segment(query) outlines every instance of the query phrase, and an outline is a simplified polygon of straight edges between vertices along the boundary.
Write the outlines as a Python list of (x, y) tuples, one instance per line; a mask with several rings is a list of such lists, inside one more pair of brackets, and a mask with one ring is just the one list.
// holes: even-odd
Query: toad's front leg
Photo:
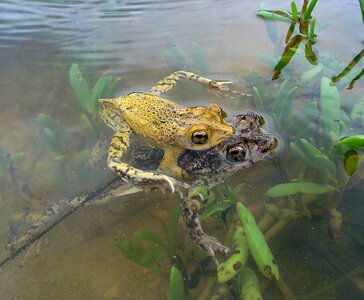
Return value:
[(194, 205), (194, 201), (187, 196), (188, 195), (183, 195), (180, 200), (180, 210), (183, 217), (186, 228), (189, 235), (191, 239), (213, 259), (216, 265), (220, 264), (219, 263), (216, 257), (216, 254), (221, 253), (227, 255), (231, 253), (231, 249), (225, 246), (215, 238), (206, 234), (204, 231), (198, 218), (198, 205)]
[(108, 157), (107, 162), (108, 166), (116, 172), (122, 178), (126, 181), (131, 182), (137, 184), (154, 185), (158, 186), (163, 185), (167, 185), (173, 193), (177, 186), (184, 186), (183, 184), (172, 178), (166, 175), (145, 171), (135, 168), (128, 164), (121, 162), (120, 160), (123, 155), (126, 151), (130, 144), (130, 137), (131, 131), (129, 128), (125, 128), (125, 129), (117, 131), (112, 138), (109, 148), (108, 153)]

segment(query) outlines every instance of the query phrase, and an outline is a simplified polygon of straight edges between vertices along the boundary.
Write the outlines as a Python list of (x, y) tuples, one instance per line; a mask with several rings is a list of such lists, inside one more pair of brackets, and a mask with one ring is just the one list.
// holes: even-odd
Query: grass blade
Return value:
[(178, 269), (177, 267), (173, 266), (171, 268), (169, 286), (170, 284), (170, 300), (183, 300), (184, 298), (184, 284), (183, 277), (181, 273)]
[(91, 114), (92, 113), (91, 100), (91, 96), (89, 91), (89, 87), (87, 81), (83, 78), (80, 70), (77, 64), (72, 64), (69, 76), (71, 85), (73, 89), (80, 104), (85, 111)]
[(330, 133), (337, 137), (339, 136), (340, 132), (340, 123), (339, 125), (340, 117), (340, 95), (335, 85), (331, 85), (331, 81), (328, 77), (323, 77), (321, 81), (321, 89), (320, 93), (321, 105), (321, 125), (323, 130), (325, 143), (328, 144), (330, 140)]

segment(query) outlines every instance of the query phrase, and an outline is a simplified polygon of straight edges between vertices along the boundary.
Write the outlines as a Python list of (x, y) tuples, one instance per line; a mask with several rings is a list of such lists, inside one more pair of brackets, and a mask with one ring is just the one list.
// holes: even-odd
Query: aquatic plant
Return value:
[[(279, 79), (283, 70), (286, 78), (291, 81), (296, 81), (295, 71), (299, 68), (292, 66), (288, 71), (287, 68), (291, 63), (294, 56), (296, 56), (296, 63), (303, 60), (302, 58), (304, 53), (305, 60), (311, 65), (309, 70), (304, 73), (299, 75), (299, 81), (302, 83), (308, 82), (319, 74), (331, 78), (333, 83), (337, 83), (341, 82), (342, 86), (347, 85), (347, 89), (352, 89), (357, 81), (364, 75), (364, 69), (359, 69), (358, 64), (364, 54), (364, 50), (362, 50), (347, 64), (340, 62), (329, 53), (322, 53), (313, 48), (317, 38), (317, 34), (331, 24), (328, 22), (316, 26), (316, 18), (312, 19), (311, 15), (317, 1), (311, 1), (305, 0), (300, 13), (297, 12), (297, 7), (295, 2), (291, 2), (291, 12), (282, 9), (274, 10), (268, 10), (264, 8), (258, 11), (257, 15), (269, 20), (292, 22), (285, 36), (285, 47), (282, 54), (278, 58), (270, 57), (260, 54), (257, 56), (260, 61), (274, 68), (272, 78), (274, 80)], [(275, 23), (269, 22), (265, 23), (267, 29), (268, 35), (277, 48), (281, 40), (278, 35)], [(299, 26), (299, 33), (293, 36), (297, 23)], [(300, 49), (303, 42), (304, 50)], [(334, 69), (338, 74), (332, 74)], [(349, 73), (357, 74), (354, 76)], [(278, 56), (278, 49), (276, 52)]]
[[(0, 145), (0, 205), (5, 213), (7, 209), (5, 203), (9, 205), (14, 205), (14, 200), (19, 203), (21, 200), (28, 199), (29, 186), (28, 182), (24, 179), (22, 175), (23, 171), (20, 169), (21, 165), (25, 160), (27, 158), (25, 153), (23, 152), (10, 153), (5, 150), (5, 148)], [(9, 197), (10, 195), (15, 197)]]
[[(169, 262), (176, 249), (177, 226), (179, 218), (179, 210), (177, 207), (170, 215), (168, 230), (168, 240), (166, 241), (153, 232), (143, 229), (136, 231), (133, 235), (133, 239), (123, 238), (117, 238), (115, 241), (115, 245), (121, 250), (125, 257), (146, 268), (150, 269), (158, 275), (166, 278), (169, 268)], [(147, 242), (148, 247), (143, 246), (139, 241)]]
[(364, 23), (364, 1), (363, 0), (359, 0), (360, 8), (363, 21)]
[[(295, 1), (291, 2), (291, 12), (284, 10), (280, 9), (274, 10), (266, 10), (264, 9), (257, 11), (257, 15), (264, 18), (272, 20), (282, 21), (291, 23), (290, 30), (290, 34), (292, 34), (297, 23), (299, 26), (299, 30), (301, 34), (307, 36), (312, 40), (316, 37), (314, 31), (316, 20), (315, 18), (312, 19), (312, 12), (317, 3), (317, 0), (304, 0), (302, 7), (301, 12), (298, 12), (296, 3)], [(288, 39), (290, 38), (286, 38), (286, 43)], [(310, 22), (311, 18), (313, 22)]]
[(169, 299), (174, 300), (183, 300), (184, 298), (184, 282), (182, 274), (176, 266), (172, 266), (171, 269), (170, 274), (170, 278), (169, 282), (170, 286), (170, 295)]
[[(317, 35), (315, 33), (316, 18), (313, 18), (312, 22), (310, 21), (312, 12), (318, 0), (312, 0), (309, 4), (309, 0), (304, 0), (301, 12), (298, 14), (296, 3), (291, 1), (291, 12), (284, 10), (267, 10), (263, 9), (258, 11), (257, 15), (267, 19), (290, 22), (291, 24), (285, 38), (285, 48), (281, 57), (274, 69), (272, 80), (275, 80), (279, 78), (282, 71), (290, 62), (299, 48), (301, 43), (304, 42), (304, 50), (305, 56), (308, 62), (313, 65), (317, 65), (318, 60), (312, 46), (315, 44)], [(297, 23), (299, 27), (299, 34), (293, 36)], [(267, 25), (271, 30), (269, 31), (272, 36), (272, 26)]]
[[(89, 157), (92, 150), (101, 133), (98, 124), (100, 123), (98, 115), (99, 111), (99, 104), (98, 99), (111, 97), (119, 86), (121, 79), (119, 78), (115, 79), (103, 72), (96, 81), (92, 89), (82, 74), (77, 64), (72, 64), (69, 74), (70, 83), (74, 92), (78, 102), (85, 112), (80, 114), (79, 120), (82, 130), (76, 133), (68, 131), (62, 122), (54, 119), (43, 113), (39, 113), (36, 120), (38, 134), (43, 142), (54, 155), (52, 162), (53, 168), (43, 168), (42, 163), (37, 164), (39, 171), (47, 170), (55, 185), (66, 191), (76, 182), (85, 184), (96, 180), (104, 175), (105, 171), (101, 170), (93, 170), (89, 164)], [(78, 135), (77, 141), (79, 142), (75, 143), (75, 135)]]
[[(43, 142), (54, 155), (52, 168), (44, 168), (48, 172), (54, 184), (63, 190), (68, 190), (71, 185), (76, 181), (85, 183), (96, 177), (99, 178), (96, 174), (97, 173), (103, 174), (103, 171), (97, 172), (91, 169), (88, 163), (90, 152), (97, 139), (97, 136), (93, 127), (87, 116), (85, 114), (81, 114), (80, 119), (84, 131), (80, 133), (83, 138), (83, 145), (81, 149), (71, 140), (74, 140), (73, 134), (67, 131), (61, 122), (53, 119), (45, 114), (39, 113), (37, 117), (37, 127), (39, 136)], [(42, 164), (38, 163), (37, 165), (39, 170), (43, 169)]]
[[(207, 274), (211, 274), (208, 281), (220, 283), (218, 285), (207, 283), (203, 286), (203, 290), (198, 292), (199, 296), (205, 295), (207, 297), (212, 294), (218, 295), (222, 293), (238, 297), (242, 288), (245, 292), (256, 294), (259, 290), (256, 285), (246, 291), (245, 282), (253, 279), (258, 280), (252, 268), (256, 269), (269, 279), (279, 279), (278, 267), (266, 241), (254, 218), (247, 208), (239, 200), (239, 196), (242, 186), (238, 186), (233, 189), (229, 186), (223, 189), (219, 188), (209, 189), (203, 186), (198, 186), (188, 193), (189, 203), (200, 209), (202, 214), (202, 218), (226, 223), (228, 227), (227, 243), (232, 245), (233, 254), (223, 262), (216, 266), (209, 264), (210, 259), (198, 254), (199, 252), (194, 245), (190, 245), (190, 241), (185, 241), (185, 247), (176, 248), (177, 225), (180, 211), (177, 209), (171, 213), (168, 230), (169, 230), (167, 242), (154, 233), (144, 229), (136, 231), (131, 238), (116, 238), (116, 245), (127, 259), (151, 270), (163, 278), (167, 278), (168, 267), (170, 267), (170, 291), (171, 299), (181, 299), (182, 295), (193, 295), (198, 284)], [(250, 253), (254, 259), (257, 265), (255, 266), (247, 262)], [(233, 284), (233, 289), (226, 289), (225, 282)], [(248, 278), (244, 278), (246, 271), (250, 274)], [(234, 224), (240, 221), (240, 225)]]
[(185, 54), (181, 47), (174, 36), (170, 33), (166, 33), (164, 36), (165, 46), (165, 57), (168, 63), (173, 69), (180, 70), (186, 70), (194, 72), (198, 74), (205, 75), (209, 73), (210, 69), (208, 65), (205, 61), (201, 47), (195, 42), (191, 43), (189, 49), (189, 55)]
[(122, 79), (120, 78), (113, 79), (111, 75), (107, 75), (104, 71), (96, 81), (94, 87), (90, 90), (87, 80), (83, 77), (78, 65), (74, 63), (71, 66), (69, 75), (70, 83), (72, 87), (78, 101), (81, 106), (86, 112), (94, 117), (97, 117), (99, 112), (99, 104), (98, 100), (101, 98), (108, 98), (112, 97), (118, 88)]
[[(285, 136), (289, 146), (283, 150), (286, 161), (276, 163), (277, 172), (282, 176), (266, 190), (264, 208), (257, 225), (254, 217), (242, 206), (238, 188), (227, 187), (223, 189), (215, 188), (206, 193), (206, 187), (198, 187), (189, 193), (190, 201), (201, 210), (201, 218), (206, 221), (220, 222), (226, 226), (226, 244), (237, 250), (232, 256), (220, 264), (215, 271), (216, 275), (205, 275), (205, 284), (200, 294), (214, 297), (223, 292), (234, 296), (253, 295), (260, 298), (259, 284), (260, 275), (278, 279), (280, 275), (272, 252), (266, 243), (292, 221), (316, 217), (327, 217), (330, 237), (335, 240), (340, 237), (343, 217), (337, 208), (349, 186), (350, 177), (356, 172), (362, 160), (361, 155), (363, 136), (353, 134), (355, 124), (364, 124), (362, 117), (363, 101), (356, 103), (350, 113), (344, 104), (345, 100), (341, 99), (340, 90), (345, 85), (353, 86), (361, 73), (351, 81), (345, 76), (352, 71), (356, 73), (356, 64), (362, 57), (358, 56), (347, 66), (328, 53), (318, 53), (317, 49), (313, 49), (318, 33), (324, 26), (316, 26), (316, 19), (312, 19), (311, 15), (317, 1), (304, 1), (302, 12), (298, 12), (296, 4), (292, 3), (292, 12), (270, 11), (271, 16), (283, 19), (291, 24), (285, 38), (285, 48), (282, 54), (277, 58), (260, 55), (259, 59), (274, 69), (273, 80), (284, 74), (285, 78), (273, 93), (263, 82), (262, 78), (256, 74), (250, 74), (243, 79), (250, 84), (254, 96), (253, 103), (256, 109), (272, 117), (278, 130)], [(138, 242), (138, 234), (131, 239), (124, 239), (125, 244), (132, 242), (139, 244), (133, 248), (140, 252), (139, 257), (131, 257), (120, 247), (126, 257), (166, 278), (169, 270), (171, 278), (176, 271), (167, 258), (173, 254), (163, 249), (169, 255), (158, 256), (160, 248), (171, 249), (161, 238), (152, 233), (148, 233), (149, 237), (141, 238), (149, 244), (142, 247)], [(169, 49), (166, 55), (174, 68), (189, 68), (186, 57), (172, 35), (167, 42)], [(184, 276), (178, 276), (176, 280), (171, 280), (171, 299), (173, 291), (183, 290), (181, 283), (172, 288), (172, 282), (181, 282), (183, 277), (185, 290), (193, 290)], [(297, 101), (301, 88), (309, 85), (314, 86), (313, 93), (303, 100)], [(300, 62), (308, 63), (308, 68), (302, 72), (291, 65), (293, 56)], [(186, 262), (188, 258), (185, 253), (179, 255), (183, 263), (179, 271), (187, 269), (191, 275), (191, 267)], [(251, 252), (257, 264), (252, 264), (247, 258)], [(243, 229), (251, 227), (252, 233), (242, 233)], [(294, 35), (294, 30), (298, 24), (299, 33)], [(200, 203), (200, 197), (206, 198), (206, 203)], [(229, 282), (230, 290), (226, 289), (225, 282)], [(251, 290), (247, 290), (247, 286), (251, 286)], [(202, 262), (202, 256), (198, 261)]]
[[(331, 56), (331, 54), (321, 53), (312, 60), (308, 59), (307, 48), (305, 54), (307, 60), (311, 63), (316, 62), (315, 66), (302, 74), (295, 74), (292, 68), (285, 73), (287, 79), (282, 82), (274, 99), (271, 92), (260, 83), (259, 78), (248, 76), (243, 79), (251, 84), (254, 97), (254, 104), (257, 109), (272, 116), (279, 129), (284, 128), (290, 146), (287, 154), (300, 160), (295, 162), (296, 177), (287, 182), (278, 184), (268, 189), (265, 196), (273, 198), (282, 198), (294, 196), (298, 199), (298, 211), (292, 215), (301, 215), (312, 216), (313, 210), (318, 211), (316, 205), (310, 202), (311, 209), (302, 199), (303, 194), (320, 195), (321, 213), (326, 214), (330, 217), (329, 226), (332, 238), (339, 238), (341, 229), (342, 217), (337, 208), (348, 185), (349, 179), (356, 171), (361, 162), (360, 151), (346, 146), (345, 141), (355, 141), (355, 146), (361, 145), (361, 135), (350, 135), (356, 125), (363, 126), (362, 117), (363, 105), (361, 99), (354, 105), (350, 114), (346, 111), (339, 89), (343, 87), (349, 82), (349, 89), (360, 78), (361, 73), (351, 80), (345, 76), (356, 68), (357, 64), (362, 57), (361, 51), (347, 66)], [(272, 59), (265, 56), (259, 56), (259, 59), (275, 69), (274, 80), (278, 67), (279, 72), (289, 63), (303, 37), (297, 36), (295, 44), (291, 43), (285, 50), (278, 64)], [(319, 92), (307, 99), (302, 110), (294, 97), (298, 91), (308, 83), (313, 84), (319, 87)], [(293, 81), (294, 87), (287, 93), (288, 81)], [(332, 71), (341, 72), (336, 76), (332, 76)], [(282, 101), (282, 95), (286, 95), (287, 100)], [(342, 166), (339, 157), (344, 161)], [(278, 208), (276, 215), (281, 213)], [(282, 175), (287, 179), (286, 173)], [(287, 95), (293, 94), (292, 98)], [(284, 123), (289, 125), (284, 127)]]
[(16, 174), (14, 174), (16, 166), (24, 161), (26, 157), (25, 153), (21, 152), (13, 153), (13, 154), (6, 152), (6, 151), (0, 144), (0, 185), (5, 179), (5, 177), (10, 176), (8, 177), (12, 177)]
[[(333, 83), (337, 83), (338, 82), (347, 75), (355, 68), (359, 61), (363, 58), (364, 54), (364, 49), (362, 50), (361, 50), (343, 70), (337, 75), (332, 77), (331, 79)], [(364, 74), (364, 69), (362, 69), (350, 82), (348, 85), (347, 89), (352, 89), (354, 86), (356, 81), (358, 81)]]

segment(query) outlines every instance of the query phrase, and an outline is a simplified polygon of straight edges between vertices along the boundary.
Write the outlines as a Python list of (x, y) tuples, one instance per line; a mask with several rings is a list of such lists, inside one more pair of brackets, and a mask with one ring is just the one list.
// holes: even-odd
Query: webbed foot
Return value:
[(169, 176), (161, 174), (154, 174), (154, 176), (148, 179), (144, 179), (140, 181), (147, 189), (159, 189), (163, 191), (169, 190), (173, 193), (177, 191), (178, 192), (180, 192), (182, 188), (189, 188), (190, 186), (189, 184), (179, 181)]
[(231, 249), (225, 246), (219, 241), (215, 238), (211, 236), (206, 234), (203, 229), (199, 220), (197, 210), (198, 212), (198, 205), (194, 205), (193, 201), (190, 201), (189, 196), (182, 196), (180, 202), (180, 209), (189, 235), (192, 240), (212, 258), (214, 262), (218, 265), (217, 254), (229, 255), (232, 251)]
[(195, 241), (197, 245), (207, 253), (213, 260), (216, 265), (220, 264), (219, 263), (217, 259), (217, 254), (222, 254), (226, 256), (227, 256), (232, 253), (232, 250), (228, 247), (224, 246), (220, 241), (215, 238), (204, 233), (205, 234), (194, 236), (194, 235), (190, 233), (191, 238)]
[(210, 82), (209, 86), (223, 92), (234, 94), (242, 96), (249, 97), (253, 95), (251, 94), (238, 91), (237, 91), (231, 88), (232, 81), (222, 80), (214, 80)]
[(215, 88), (221, 91), (230, 91), (230, 86), (232, 83), (231, 81), (225, 80), (212, 80), (209, 84), (210, 87)]

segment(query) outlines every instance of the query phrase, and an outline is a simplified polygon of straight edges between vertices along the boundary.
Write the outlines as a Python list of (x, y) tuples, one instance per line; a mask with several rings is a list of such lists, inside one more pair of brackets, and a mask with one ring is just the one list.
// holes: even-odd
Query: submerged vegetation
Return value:
[[(199, 185), (189, 192), (189, 201), (198, 208), (201, 220), (207, 223), (210, 231), (215, 230), (223, 243), (233, 249), (233, 254), (227, 258), (222, 258), (217, 266), (189, 240), (179, 238), (179, 208), (170, 211), (168, 223), (163, 234), (158, 234), (148, 229), (139, 229), (128, 237), (116, 237), (115, 245), (127, 259), (151, 271), (165, 280), (169, 280), (169, 297), (173, 300), (187, 299), (262, 299), (266, 290), (276, 283), (285, 298), (294, 298), (299, 291), (290, 291), (288, 269), (273, 238), (283, 235), (288, 226), (307, 222), (326, 224), (329, 234), (318, 230), (313, 233), (323, 240), (328, 236), (332, 240), (338, 240), (348, 234), (343, 229), (345, 215), (342, 211), (344, 195), (361, 184), (364, 177), (362, 168), (364, 143), (364, 97), (351, 99), (346, 93), (357, 88), (356, 84), (363, 80), (362, 58), (364, 54), (363, 50), (357, 51), (348, 64), (340, 61), (330, 53), (320, 52), (319, 33), (331, 24), (321, 24), (314, 16), (314, 9), (320, 2), (304, 0), (300, 13), (295, 2), (291, 2), (291, 11), (262, 9), (257, 12), (258, 16), (270, 20), (265, 23), (269, 37), (274, 47), (274, 56), (259, 54), (256, 58), (268, 67), (276, 86), (267, 85), (264, 77), (253, 72), (243, 76), (242, 81), (251, 89), (253, 97), (249, 104), (253, 109), (270, 117), (274, 129), (282, 135), (281, 152), (272, 163), (275, 176), (264, 182), (265, 193), (252, 200), (245, 196), (246, 183), (208, 188)], [(93, 86), (84, 78), (77, 63), (71, 65), (69, 75), (69, 80), (76, 99), (83, 111), (79, 115), (77, 131), (73, 131), (60, 121), (44, 113), (39, 113), (36, 119), (38, 135), (49, 152), (47, 156), (51, 163), (35, 165), (39, 172), (47, 172), (54, 185), (63, 191), (69, 191), (71, 186), (86, 185), (105, 175), (104, 171), (92, 169), (88, 163), (91, 152), (96, 142), (102, 135), (98, 99), (112, 97), (119, 87), (121, 79), (102, 73), (96, 80)], [(172, 34), (165, 34), (165, 60), (175, 69), (185, 69), (201, 74), (209, 74), (210, 68), (204, 58), (201, 47), (195, 43), (190, 44), (188, 51), (183, 51)], [(21, 152), (9, 154), (0, 146), (0, 187), (17, 185), (17, 167), (22, 164), (27, 155)], [(288, 32), (280, 36), (274, 20), (289, 23)], [(363, 279), (354, 276), (364, 271), (355, 269), (349, 279), (363, 285)], [(235, 103), (236, 111), (240, 111), (244, 98)], [(358, 249), (362, 250), (364, 243), (359, 237)], [(363, 18), (363, 1), (359, 1)], [(294, 267), (301, 263), (296, 261)], [(329, 246), (337, 247), (338, 243)]]
[(103, 98), (110, 98), (119, 87), (121, 80), (120, 78), (115, 79), (103, 72), (96, 81), (92, 89), (89, 88), (89, 84), (83, 76), (77, 64), (72, 64), (69, 74), (70, 83), (78, 102), (84, 111), (79, 117), (80, 124), (82, 129), (77, 133), (78, 137), (82, 142), (75, 143), (75, 134), (66, 130), (65, 126), (60, 122), (43, 113), (39, 113), (36, 121), (40, 138), (50, 151), (54, 152), (53, 163), (53, 167), (48, 171), (53, 183), (62, 190), (67, 190), (67, 187), (77, 184), (85, 185), (87, 183), (94, 182), (105, 175), (103, 170), (93, 170), (89, 164), (90, 154), (97, 140), (99, 139), (102, 132), (100, 124), (98, 99)]
[[(319, 24), (312, 14), (317, 1), (305, 1), (299, 13), (296, 3), (292, 1), (291, 12), (283, 10), (261, 10), (257, 13), (260, 17), (291, 23), (284, 40), (285, 46), (283, 53), (277, 58), (259, 55), (258, 59), (273, 69), (273, 81), (284, 77), (275, 93), (263, 84), (263, 78), (254, 73), (249, 74), (242, 79), (250, 86), (254, 96), (252, 105), (255, 109), (272, 117), (275, 127), (284, 137), (287, 145), (280, 156), (275, 162), (277, 173), (281, 174), (280, 182), (268, 188), (265, 194), (264, 211), (254, 216), (260, 219), (258, 224), (240, 199), (240, 186), (234, 191), (229, 187), (223, 190), (215, 187), (206, 201), (198, 205), (203, 220), (225, 223), (225, 244), (233, 247), (234, 253), (214, 270), (211, 264), (205, 265), (202, 274), (196, 270), (205, 262), (203, 258), (192, 267), (189, 263), (192, 254), (175, 249), (161, 260), (158, 249), (163, 248), (165, 255), (170, 247), (162, 243), (163, 239), (150, 232), (144, 232), (143, 239), (153, 244), (149, 246), (135, 246), (140, 237), (139, 233), (132, 239), (118, 240), (118, 245), (126, 257), (166, 278), (165, 270), (170, 258), (177, 255), (179, 263), (169, 262), (172, 266), (170, 285), (172, 299), (181, 299), (180, 293), (184, 290), (185, 297), (194, 293), (194, 289), (202, 279), (205, 283), (205, 289), (199, 292), (197, 298), (227, 296), (245, 299), (261, 299), (258, 281), (264, 281), (258, 273), (271, 279), (274, 278), (285, 297), (290, 297), (294, 295), (283, 279), (279, 279), (278, 266), (266, 241), (277, 235), (288, 223), (298, 220), (327, 219), (328, 234), (331, 239), (338, 239), (342, 236), (343, 216), (339, 209), (344, 194), (356, 185), (357, 179), (349, 180), (357, 171), (363, 160), (364, 136), (356, 133), (362, 129), (363, 101), (355, 101), (353, 105), (341, 97), (341, 90), (345, 87), (352, 89), (363, 73), (358, 70), (357, 64), (362, 57), (362, 50), (347, 66), (328, 53), (321, 53), (313, 47), (317, 40), (317, 34), (330, 24)], [(278, 50), (280, 43), (279, 35), (274, 23), (270, 22), (267, 25), (269, 36)], [(173, 56), (170, 48), (168, 53), (169, 57), (183, 56), (178, 48), (178, 44), (174, 41)], [(134, 253), (140, 254), (130, 259), (127, 249), (121, 244), (134, 245)], [(305, 96), (300, 93), (309, 85), (313, 87), (311, 95)], [(202, 187), (198, 187), (190, 196), (196, 193), (201, 196), (206, 196)], [(248, 259), (249, 251), (256, 262), (255, 267)], [(307, 71), (297, 73), (304, 65)], [(211, 280), (220, 285), (209, 284)], [(296, 25), (300, 31), (295, 34)], [(180, 267), (180, 273), (175, 270)], [(280, 264), (280, 268), (286, 268)], [(170, 41), (174, 38), (169, 36)]]

